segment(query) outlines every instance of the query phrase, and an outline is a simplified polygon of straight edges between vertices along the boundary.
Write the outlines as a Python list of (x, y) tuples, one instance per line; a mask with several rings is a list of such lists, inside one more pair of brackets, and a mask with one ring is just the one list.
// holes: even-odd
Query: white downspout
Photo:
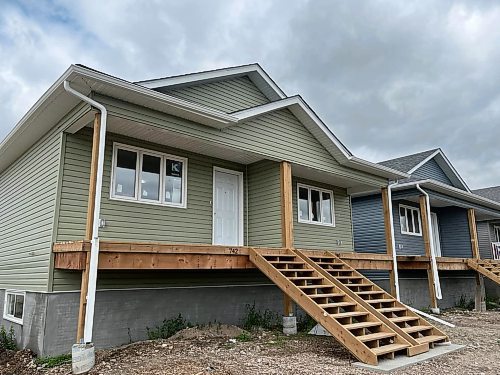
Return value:
[(98, 158), (97, 165), (97, 177), (95, 193), (95, 201), (93, 221), (90, 259), (90, 263), (86, 311), (84, 330), (84, 342), (88, 343), (92, 342), (96, 288), (98, 262), (99, 248), (99, 227), (103, 171), (104, 165), (104, 156), (107, 119), (107, 110), (103, 105), (91, 99), (70, 87), (69, 81), (64, 81), (64, 89), (69, 93), (77, 97), (95, 107), (101, 112), (101, 120), (99, 138)]
[(438, 299), (442, 299), (441, 287), (438, 273), (437, 264), (435, 254), (435, 247), (433, 235), (431, 218), (430, 203), (429, 195), (421, 188), (419, 184), (417, 184), (416, 187), (425, 197), (426, 205), (426, 210), (425, 214), (427, 218), (428, 226), (428, 233), (431, 251), (431, 267), (435, 286), (436, 298)]
[(398, 272), (398, 268), (396, 248), (395, 244), (394, 221), (393, 216), (392, 193), (392, 187), (396, 186), (399, 183), (395, 182), (388, 185), (388, 203), (389, 215), (391, 231), (391, 245), (393, 250), (392, 254), (393, 258), (393, 270), (395, 285), (396, 294), (396, 298), (399, 302), (400, 300), (399, 277)]

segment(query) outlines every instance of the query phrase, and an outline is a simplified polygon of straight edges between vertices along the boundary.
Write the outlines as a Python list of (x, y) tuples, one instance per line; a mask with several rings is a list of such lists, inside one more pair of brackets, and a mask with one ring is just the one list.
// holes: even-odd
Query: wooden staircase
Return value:
[[(365, 363), (377, 366), (379, 358), (394, 358), (395, 354), (402, 353), (411, 356), (427, 351), (429, 347), (427, 342), (418, 343), (412, 338), (420, 332), (427, 332), (429, 329), (416, 330), (417, 325), (408, 324), (415, 330), (411, 333), (403, 334), (392, 328), (405, 322), (389, 325), (380, 318), (382, 315), (362, 302), (361, 298), (349, 291), (320, 268), (313, 266), (310, 261), (291, 250), (250, 249), (250, 260), (271, 280), (309, 315), (325, 328), (328, 332), (348, 349), (356, 358)], [(394, 312), (394, 315), (402, 319), (403, 315)], [(386, 302), (379, 302), (385, 306)]]
[(326, 251), (320, 255), (310, 255), (305, 252), (294, 250), (298, 255), (325, 276), (341, 290), (350, 296), (366, 309), (409, 342), (411, 343), (415, 352), (422, 352), (422, 345), (433, 347), (435, 343), (442, 343), (450, 341), (447, 335), (414, 312), (383, 289), (371, 281), (334, 254)]
[(467, 259), (467, 263), (470, 268), (480, 273), (486, 277), (500, 285), (500, 261), (487, 260), (473, 259)]

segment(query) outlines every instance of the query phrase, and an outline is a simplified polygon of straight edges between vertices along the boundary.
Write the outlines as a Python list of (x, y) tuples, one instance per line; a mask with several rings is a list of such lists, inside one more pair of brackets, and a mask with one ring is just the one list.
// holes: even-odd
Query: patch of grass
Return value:
[(3, 325), (0, 328), (0, 349), (15, 350), (17, 350), (17, 346), (15, 338), (15, 333), (13, 328), (12, 325), (8, 331), (7, 331)]
[(50, 368), (59, 366), (63, 364), (71, 363), (72, 358), (71, 354), (65, 354), (61, 355), (52, 357), (41, 357), (36, 359), (35, 362), (37, 365), (42, 366), (46, 368)]
[(178, 332), (186, 328), (192, 327), (194, 326), (179, 314), (177, 317), (169, 319), (165, 319), (161, 325), (151, 329), (146, 326), (148, 338), (151, 340), (160, 339), (164, 339), (168, 338), (172, 336)]
[(234, 338), (239, 342), (247, 342), (252, 340), (252, 337), (250, 333), (248, 332), (243, 332)]
[(485, 299), (486, 305), (486, 309), (489, 310), (493, 310), (500, 309), (500, 299), (498, 298), (492, 298), (488, 296), (487, 295)]
[(252, 330), (260, 328), (268, 330), (273, 330), (282, 329), (282, 321), (281, 316), (274, 312), (266, 308), (264, 311), (256, 310), (255, 303), (252, 305), (246, 305), (246, 312), (242, 320), (242, 327), (246, 330)]
[(470, 311), (474, 310), (475, 307), (475, 303), (474, 299), (467, 299), (466, 296), (462, 295), (461, 296), (459, 300), (458, 300), (456, 304), (456, 308), (464, 310), (468, 310)]

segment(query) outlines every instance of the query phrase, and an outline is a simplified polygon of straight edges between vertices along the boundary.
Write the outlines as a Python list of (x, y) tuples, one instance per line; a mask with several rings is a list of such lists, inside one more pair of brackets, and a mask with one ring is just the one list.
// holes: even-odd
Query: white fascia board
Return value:
[(411, 187), (415, 187), (418, 183), (421, 187), (426, 187), (442, 193), (447, 194), (451, 196), (463, 199), (469, 202), (474, 203), (488, 207), (500, 211), (500, 203), (491, 200), (467, 191), (462, 190), (452, 186), (442, 183), (438, 181), (427, 179), (423, 179), (425, 180), (414, 181), (406, 183), (399, 183), (393, 187), (393, 190), (400, 190)]
[[(128, 90), (133, 93), (139, 94), (155, 101), (169, 105), (170, 107), (174, 107), (182, 111), (186, 111), (206, 119), (213, 121), (213, 124), (206, 124), (214, 127), (223, 128), (234, 123), (238, 120), (233, 116), (220, 111), (203, 106), (156, 91), (147, 88), (139, 85), (98, 72), (78, 66), (74, 66), (75, 72), (82, 76), (96, 80), (102, 83), (111, 85)], [(220, 122), (220, 126), (216, 124)]]
[(262, 68), (257, 64), (252, 64), (248, 65), (214, 70), (177, 76), (149, 80), (136, 82), (136, 84), (143, 86), (150, 89), (154, 89), (162, 87), (184, 85), (197, 82), (201, 83), (213, 81), (228, 77), (258, 74), (268, 87), (270, 87), (274, 93), (272, 100), (282, 99), (287, 98), (285, 94)]
[[(459, 183), (465, 189), (469, 192), (471, 192), (469, 188), (458, 172), (454, 167), (449, 160), (442, 151), (440, 148), (426, 158), (421, 162), (411, 169), (408, 173), (411, 174), (413, 173), (429, 161), (439, 155), (444, 162), (446, 166), (453, 175), (453, 176)], [(450, 176), (447, 177), (450, 178)]]

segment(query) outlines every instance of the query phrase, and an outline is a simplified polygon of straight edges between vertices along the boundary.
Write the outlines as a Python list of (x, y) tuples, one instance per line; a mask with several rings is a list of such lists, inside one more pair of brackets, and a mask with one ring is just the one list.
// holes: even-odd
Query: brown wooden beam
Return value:
[[(286, 249), (294, 248), (293, 223), (292, 180), (291, 164), (283, 160), (280, 165), (280, 181), (281, 203), (281, 221), (282, 243), (282, 247)], [(293, 315), (293, 301), (285, 292), (283, 296), (284, 316), (288, 316)]]
[[(85, 240), (92, 240), (93, 220), (95, 206), (97, 177), (97, 169), (99, 149), (99, 144), (101, 121), (101, 114), (96, 114), (94, 119), (93, 138), (90, 172), (89, 191), (86, 224)], [(81, 341), (83, 338), (85, 319), (86, 303), (88, 290), (89, 270), (90, 256), (86, 256), (86, 261), (84, 270), (82, 272), (80, 299), (78, 320), (77, 333), (77, 343)]]
[(471, 240), (472, 255), (474, 259), (480, 259), (480, 254), (478, 242), (477, 231), (475, 215), (475, 211), (472, 207), (467, 210), (468, 216), (469, 231)]
[(430, 299), (430, 307), (434, 309), (438, 309), (437, 299), (435, 289), (435, 285), (431, 263), (431, 251), (432, 251), (430, 243), (431, 243), (430, 239), (429, 222), (428, 218), (426, 196), (419, 196), (420, 212), (422, 227), (422, 232), (424, 243), (425, 255), (429, 261), (427, 270), (428, 284), (429, 293)]
[[(383, 209), (384, 221), (385, 232), (386, 248), (386, 252), (388, 256), (393, 257), (394, 251), (392, 239), (393, 233), (393, 228), (391, 224), (391, 217), (389, 197), (389, 191), (387, 186), (381, 189)], [(394, 298), (396, 295), (396, 282), (395, 275), (393, 267), (389, 270), (390, 286), (391, 294)]]

